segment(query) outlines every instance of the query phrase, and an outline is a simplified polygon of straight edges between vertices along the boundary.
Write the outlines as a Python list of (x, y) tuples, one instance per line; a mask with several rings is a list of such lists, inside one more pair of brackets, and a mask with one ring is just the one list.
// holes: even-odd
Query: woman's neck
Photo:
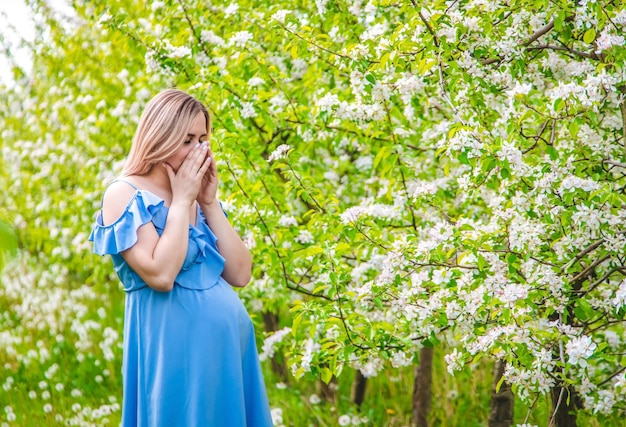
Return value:
[(153, 166), (149, 172), (143, 175), (130, 175), (129, 177), (139, 188), (147, 190), (153, 193), (167, 201), (170, 201), (172, 195), (171, 186), (167, 172), (163, 166), (159, 164)]
[(162, 165), (158, 164), (153, 166), (151, 170), (146, 174), (142, 177), (151, 184), (160, 189), (169, 193), (171, 193), (171, 187), (168, 175), (166, 169)]

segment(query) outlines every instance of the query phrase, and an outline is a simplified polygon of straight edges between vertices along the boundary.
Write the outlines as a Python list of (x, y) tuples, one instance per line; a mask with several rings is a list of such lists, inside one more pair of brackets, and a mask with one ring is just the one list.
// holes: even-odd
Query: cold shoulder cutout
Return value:
[[(100, 255), (111, 255), (115, 269), (127, 292), (131, 292), (148, 286), (124, 259), (121, 253), (135, 245), (138, 239), (137, 231), (143, 225), (151, 222), (159, 236), (164, 232), (167, 220), (169, 209), (161, 198), (147, 190), (139, 189), (126, 181), (122, 181), (134, 187), (134, 193), (119, 218), (110, 224), (104, 225), (102, 217), (102, 209), (98, 213), (89, 239), (94, 245), (94, 252)], [(217, 246), (217, 238), (208, 225), (202, 211), (198, 205), (196, 225), (189, 225), (187, 252), (181, 270), (175, 278), (174, 284), (181, 287), (199, 290), (211, 288), (217, 284), (220, 279), (224, 268), (225, 260), (221, 255)]]
[(110, 224), (104, 226), (102, 215), (102, 210), (98, 211), (95, 224), (90, 235), (89, 240), (94, 242), (94, 252), (100, 255), (111, 254), (117, 254), (133, 246), (137, 241), (137, 230), (143, 225), (151, 221), (155, 215), (164, 205), (164, 201), (152, 193), (136, 190), (120, 217)]

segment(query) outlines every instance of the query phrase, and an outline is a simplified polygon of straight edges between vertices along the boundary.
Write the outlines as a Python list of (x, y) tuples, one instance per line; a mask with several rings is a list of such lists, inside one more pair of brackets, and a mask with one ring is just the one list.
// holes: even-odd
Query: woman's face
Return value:
[(177, 172), (182, 163), (190, 151), (195, 147), (197, 143), (201, 143), (205, 141), (209, 142), (208, 140), (206, 120), (204, 114), (200, 112), (194, 119), (183, 144), (175, 154), (165, 161), (172, 167), (175, 172)]

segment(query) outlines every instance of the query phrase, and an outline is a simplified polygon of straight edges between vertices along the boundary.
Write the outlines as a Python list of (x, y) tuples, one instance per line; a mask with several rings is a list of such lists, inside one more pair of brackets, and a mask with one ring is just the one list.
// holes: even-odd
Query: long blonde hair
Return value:
[(168, 89), (158, 94), (148, 102), (139, 121), (137, 129), (133, 139), (131, 149), (125, 164), (122, 175), (143, 175), (151, 171), (152, 167), (173, 155), (183, 144), (187, 137), (188, 132), (198, 113), (203, 113), (206, 119), (208, 136), (211, 128), (211, 120), (210, 115), (202, 103), (186, 93), (175, 89)]

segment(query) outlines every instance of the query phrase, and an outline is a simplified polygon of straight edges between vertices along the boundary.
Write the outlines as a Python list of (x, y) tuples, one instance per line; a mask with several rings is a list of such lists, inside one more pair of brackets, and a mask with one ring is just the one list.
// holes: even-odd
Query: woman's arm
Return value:
[[(179, 203), (170, 207), (164, 232), (160, 238), (152, 222), (147, 223), (137, 229), (137, 242), (130, 248), (120, 253), (132, 269), (152, 288), (158, 291), (166, 292), (172, 289), (174, 280), (183, 264), (187, 250), (188, 240), (189, 208)], [(105, 194), (102, 211), (103, 221), (105, 225), (112, 223), (122, 215), (128, 203), (134, 195), (134, 190), (127, 184), (121, 182), (112, 184)]]
[[(210, 161), (201, 150), (192, 150), (183, 162), (176, 174), (168, 164), (164, 165), (170, 180), (173, 195), (164, 230), (160, 238), (152, 222), (142, 225), (137, 231), (137, 242), (130, 248), (120, 253), (132, 268), (151, 288), (159, 291), (168, 292), (173, 288), (174, 282), (184, 262), (188, 246), (189, 232), (189, 213), (194, 201), (197, 196), (202, 178), (209, 166)], [(104, 225), (112, 223), (123, 214), (135, 190), (126, 184), (120, 182), (111, 185), (105, 195), (102, 210)]]
[(245, 286), (250, 281), (252, 264), (250, 253), (235, 230), (233, 228), (224, 214), (218, 201), (216, 200), (211, 203), (202, 203), (200, 206), (206, 218), (207, 223), (217, 238), (217, 245), (220, 253), (225, 259), (224, 269), (222, 276), (231, 286), (241, 287)]

